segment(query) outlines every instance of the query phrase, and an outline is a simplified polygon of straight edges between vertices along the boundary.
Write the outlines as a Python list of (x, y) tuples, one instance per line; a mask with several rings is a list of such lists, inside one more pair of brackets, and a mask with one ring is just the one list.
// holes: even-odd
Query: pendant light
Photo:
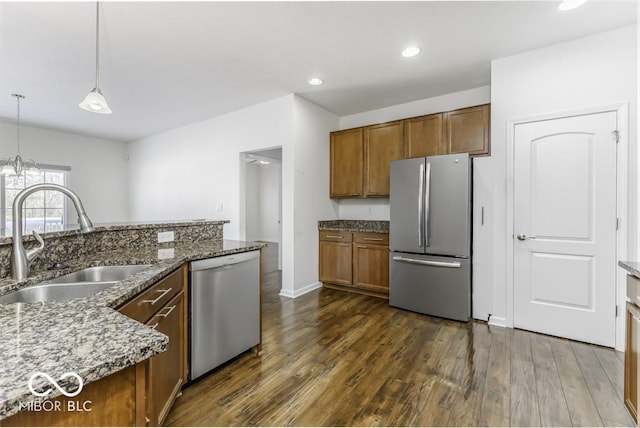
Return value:
[(112, 112), (107, 103), (99, 87), (99, 1), (96, 4), (96, 82), (95, 86), (87, 95), (79, 105), (83, 109), (93, 113), (106, 114), (111, 114)]
[(32, 160), (23, 160), (20, 154), (20, 100), (25, 98), (25, 96), (18, 94), (11, 94), (11, 96), (16, 97), (17, 103), (17, 154), (15, 157), (0, 161), (0, 174), (7, 175), (21, 176), (24, 170), (35, 172), (39, 171), (37, 164)]

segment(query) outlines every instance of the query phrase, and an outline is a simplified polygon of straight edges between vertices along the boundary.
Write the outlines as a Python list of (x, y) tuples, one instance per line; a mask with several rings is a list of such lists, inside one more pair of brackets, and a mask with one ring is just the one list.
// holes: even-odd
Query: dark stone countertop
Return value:
[(318, 230), (331, 231), (353, 232), (374, 233), (389, 233), (389, 221), (385, 220), (327, 220), (318, 222)]
[[(38, 371), (48, 373), (54, 378), (70, 371), (77, 372), (86, 384), (138, 363), (166, 350), (168, 346), (168, 337), (119, 313), (115, 309), (188, 261), (256, 250), (264, 247), (263, 243), (226, 240), (213, 240), (185, 243), (176, 243), (172, 246), (157, 246), (104, 253), (73, 261), (66, 270), (38, 272), (25, 280), (18, 281), (8, 278), (0, 280), (0, 295), (90, 266), (129, 264), (152, 264), (148, 268), (117, 284), (92, 296), (59, 302), (0, 304), (0, 360), (0, 420), (18, 412), (21, 403), (26, 404), (37, 399), (28, 388), (29, 376)], [(54, 387), (50, 399), (60, 394)]]
[(618, 264), (621, 267), (626, 270), (632, 275), (637, 277), (640, 278), (640, 262), (626, 261), (619, 261)]

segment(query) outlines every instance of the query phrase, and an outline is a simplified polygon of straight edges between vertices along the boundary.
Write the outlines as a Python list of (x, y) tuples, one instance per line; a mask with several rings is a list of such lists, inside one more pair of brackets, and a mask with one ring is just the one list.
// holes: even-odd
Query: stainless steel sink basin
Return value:
[(122, 266), (106, 266), (86, 268), (66, 275), (39, 283), (13, 292), (0, 297), (0, 304), (17, 303), (32, 303), (48, 301), (63, 301), (93, 295), (145, 269), (151, 265), (124, 265)]
[(37, 285), (54, 284), (59, 284), (82, 283), (88, 282), (92, 283), (99, 282), (115, 282), (124, 280), (133, 275), (149, 267), (151, 265), (121, 265), (117, 266), (106, 266), (90, 267), (40, 283)]

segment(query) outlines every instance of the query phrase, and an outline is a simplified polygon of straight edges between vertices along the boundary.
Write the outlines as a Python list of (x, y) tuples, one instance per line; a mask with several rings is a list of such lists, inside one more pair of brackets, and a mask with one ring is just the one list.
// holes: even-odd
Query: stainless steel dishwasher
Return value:
[(189, 266), (190, 274), (189, 324), (190, 334), (190, 380), (194, 380), (245, 351), (259, 344), (260, 336), (260, 250), (190, 262)]

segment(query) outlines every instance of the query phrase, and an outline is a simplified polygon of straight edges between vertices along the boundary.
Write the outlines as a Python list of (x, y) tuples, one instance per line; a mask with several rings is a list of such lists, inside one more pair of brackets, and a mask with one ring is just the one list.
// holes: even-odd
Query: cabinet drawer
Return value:
[(352, 242), (352, 232), (328, 231), (319, 231), (319, 240), (322, 241), (345, 242)]
[(146, 290), (120, 308), (119, 312), (140, 322), (145, 323), (160, 309), (183, 289), (183, 268), (179, 268), (168, 276)]
[(636, 278), (637, 277), (631, 275), (627, 275), (627, 296), (633, 304), (640, 306), (640, 279)]
[(389, 246), (389, 235), (382, 233), (355, 233), (353, 238), (354, 242), (364, 244), (380, 245), (384, 245)]

